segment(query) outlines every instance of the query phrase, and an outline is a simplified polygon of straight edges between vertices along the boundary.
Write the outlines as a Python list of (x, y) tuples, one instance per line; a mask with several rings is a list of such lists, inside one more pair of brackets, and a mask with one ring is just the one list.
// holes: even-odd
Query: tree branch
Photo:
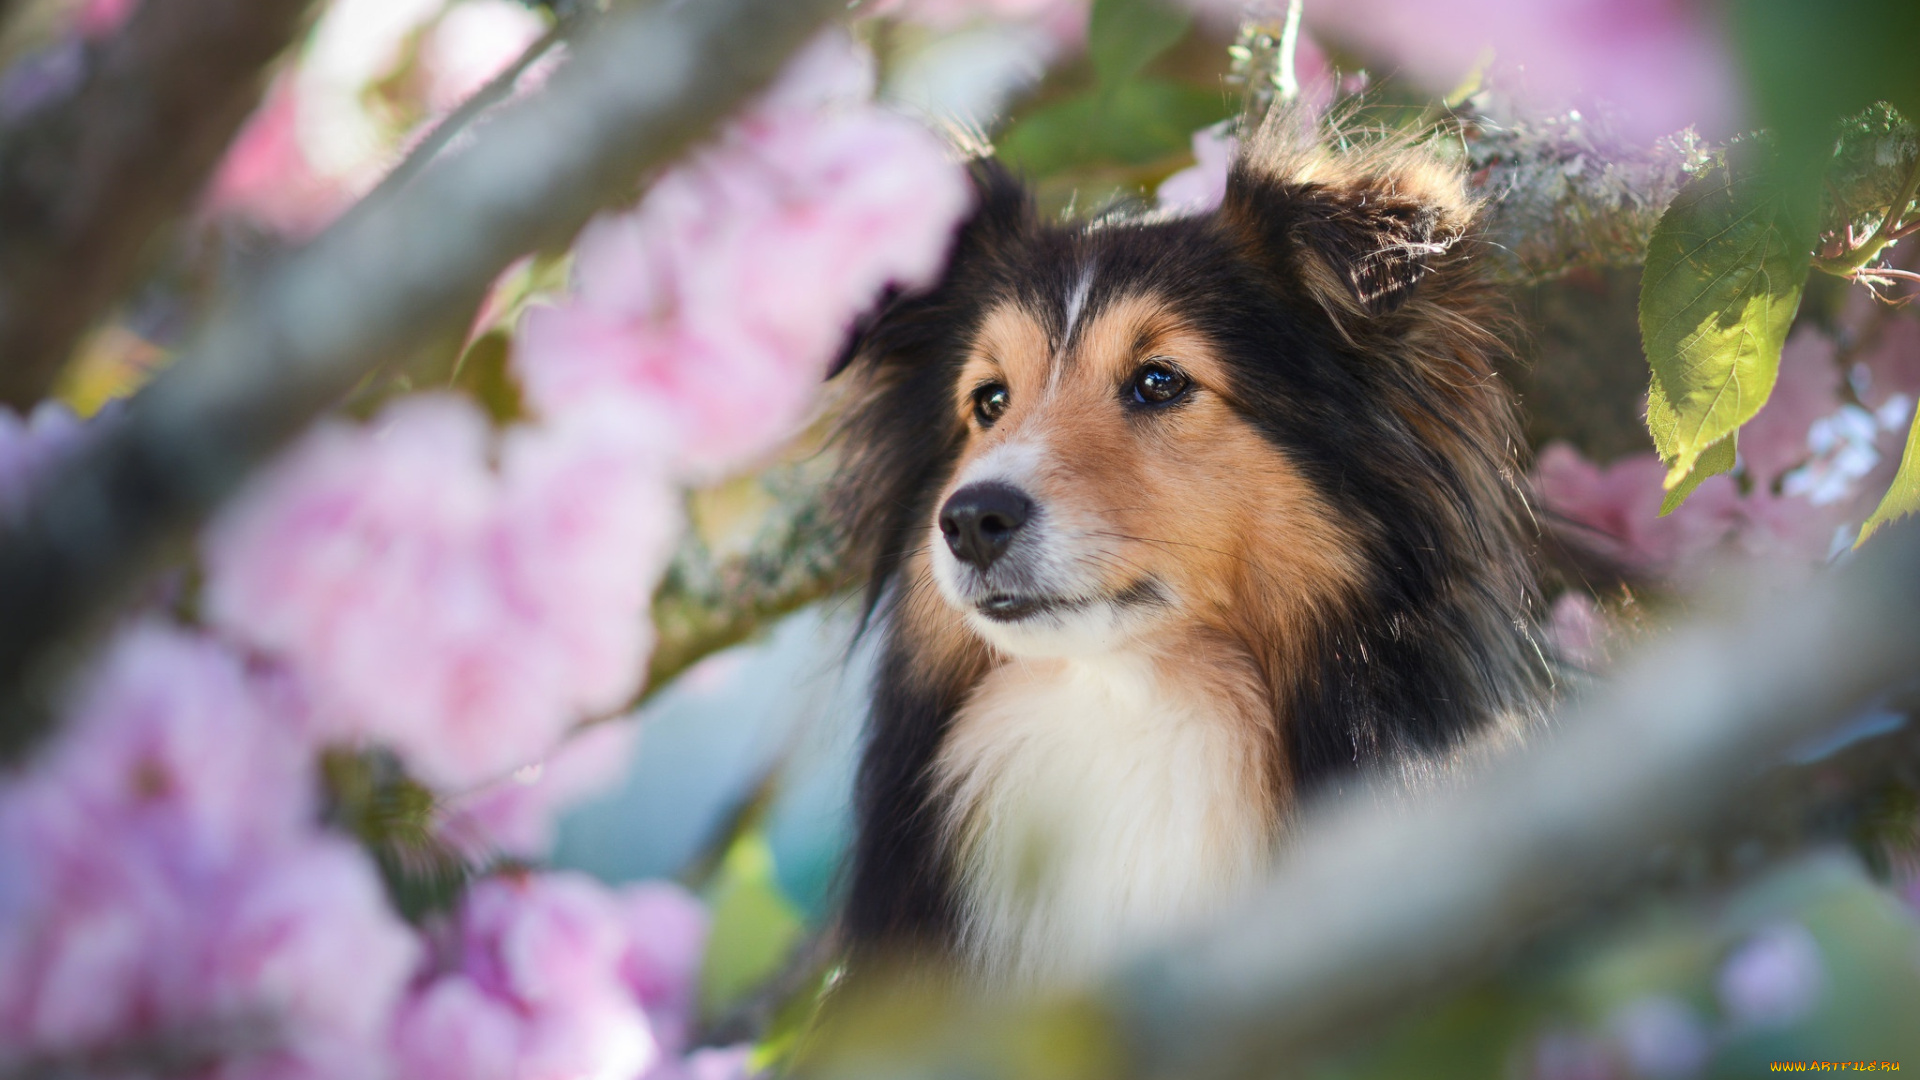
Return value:
[(767, 624), (853, 584), (844, 563), (842, 539), (826, 505), (825, 488), (831, 476), (831, 461), (815, 461), (806, 466), (790, 467), (769, 473), (760, 480), (775, 500), (747, 552), (716, 561), (699, 538), (691, 533), (678, 551), (651, 607), (657, 636), (644, 693), (648, 696), (665, 686), (699, 659), (747, 640)]
[[(1275, 877), (1246, 903), (1199, 934), (1157, 951), (1079, 996), (1043, 1002), (976, 1004), (927, 1011), (927, 995), (887, 985), (847, 1001), (847, 1025), (821, 1036), (810, 1075), (1037, 1075), (1033, 1047), (1052, 1047), (1048, 1075), (1174, 1077), (1269, 1075), (1420, 995), (1460, 984), (1497, 961), (1504, 948), (1629, 881), (1644, 880), (1647, 855), (1665, 843), (1692, 840), (1728, 827), (1743, 794), (1794, 745), (1853, 715), (1920, 669), (1920, 523), (1909, 522), (1866, 549), (1855, 562), (1788, 596), (1754, 588), (1746, 601), (1659, 640), (1587, 700), (1564, 709), (1553, 733), (1434, 789), (1411, 793), (1381, 781), (1312, 813), (1295, 831)], [(891, 1009), (903, 1035), (861, 1016), (877, 1002), (913, 1001)]]
[(39, 488), (21, 523), (0, 536), (0, 759), (18, 758), (51, 724), (48, 702), (73, 659), (154, 567), (188, 543), (195, 528), (252, 468), (378, 364), (460, 322), (501, 268), (525, 251), (566, 239), (599, 206), (630, 191), (642, 172), (670, 161), (776, 74), (786, 56), (841, 5), (834, 0), (700, 0), (610, 13), (540, 94), (502, 108), (471, 145), (446, 157), (378, 204), (354, 213), (244, 294), (230, 298), (169, 369), (133, 399), (124, 416)]
[(87, 74), (72, 94), (33, 110), (0, 134), (0, 359), (0, 402), (24, 411), (43, 397), (89, 322), (131, 284), (153, 236), (189, 209), (263, 92), (266, 68), (303, 29), (314, 0), (146, 0), (114, 37), (87, 49)]

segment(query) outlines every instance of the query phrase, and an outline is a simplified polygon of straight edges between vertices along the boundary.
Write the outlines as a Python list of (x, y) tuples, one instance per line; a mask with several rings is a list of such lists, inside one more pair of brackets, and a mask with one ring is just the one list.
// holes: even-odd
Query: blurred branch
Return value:
[[(1628, 148), (1598, 134), (1590, 122), (1572, 114), (1507, 126), (1470, 116), (1463, 123), (1464, 152), (1476, 188), (1490, 200), (1488, 234), (1496, 249), (1495, 275), (1507, 284), (1522, 285), (1553, 279), (1577, 267), (1600, 269), (1640, 265), (1655, 224), (1679, 190), (1718, 152), (1687, 130), (1644, 148)], [(1829, 179), (1827, 217), (1833, 225), (1844, 228), (1849, 207), (1878, 208), (1897, 202), (1905, 180), (1920, 175), (1920, 137), (1891, 111), (1878, 107), (1848, 121), (1840, 134)]]
[(440, 121), (378, 185), (362, 205), (375, 205), (392, 191), (404, 186), (435, 160), (481, 117), (510, 98), (524, 75), (565, 40), (574, 35), (592, 12), (576, 10), (556, 16), (554, 24), (508, 65)]
[(608, 15), (540, 94), (503, 107), (472, 143), (422, 172), (414, 182), (353, 214), (219, 310), (169, 370), (133, 399), (124, 416), (41, 486), (20, 520), (0, 540), (0, 759), (15, 759), (49, 728), (51, 695), (88, 640), (128, 600), (146, 574), (189, 542), (194, 529), (252, 468), (372, 369), (463, 319), (501, 268), (524, 252), (569, 237), (597, 207), (630, 191), (643, 171), (670, 161), (776, 73), (787, 55), (841, 5), (834, 0), (704, 0), (694, 4), (649, 5)]
[[(1861, 710), (1920, 671), (1920, 524), (1910, 523), (1864, 550), (1859, 560), (1793, 593), (1756, 589), (1721, 615), (1665, 636), (1588, 699), (1563, 710), (1554, 732), (1442, 785), (1416, 792), (1383, 780), (1315, 811), (1295, 829), (1276, 876), (1245, 904), (1185, 941), (1157, 951), (1080, 996), (1049, 1001), (925, 1007), (927, 996), (891, 986), (869, 987), (846, 1002), (847, 1026), (822, 1035), (812, 1074), (901, 1078), (931, 1075), (1217, 1077), (1285, 1073), (1283, 1065), (1353, 1034), (1363, 1023), (1483, 972), (1516, 942), (1647, 874), (1648, 853), (1727, 830), (1743, 800), (1765, 789), (1757, 780), (1791, 748)], [(1883, 755), (1883, 768), (1908, 767), (1903, 755)]]
[(43, 397), (88, 323), (130, 285), (153, 238), (164, 226), (188, 211), (264, 91), (266, 68), (303, 29), (314, 0), (146, 0), (114, 36), (85, 50), (85, 72), (71, 93), (30, 110), (0, 130), (0, 359), (0, 402), (24, 411)]

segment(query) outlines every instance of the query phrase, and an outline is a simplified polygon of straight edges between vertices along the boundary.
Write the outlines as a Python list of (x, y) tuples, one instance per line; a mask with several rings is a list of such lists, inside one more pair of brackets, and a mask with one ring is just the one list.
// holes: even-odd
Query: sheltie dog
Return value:
[(897, 299), (877, 315), (852, 352), (841, 503), (883, 639), (860, 778), (845, 926), (855, 952), (944, 956), (985, 978), (1042, 981), (1079, 975), (1170, 928), (1204, 918), (1264, 873), (1301, 799), (1371, 770), (1427, 767), (1487, 729), (1506, 729), (1540, 713), (1549, 680), (1531, 631), (1538, 607), (1529, 517), (1516, 481), (1518, 442), (1512, 397), (1493, 368), (1504, 339), (1475, 254), (1478, 210), (1459, 171), (1406, 139), (1336, 152), (1281, 118), (1247, 140), (1218, 209), (1200, 216), (1142, 216), (1073, 224), (1042, 222), (1022, 185), (990, 161), (974, 165), (977, 204), (937, 288)]

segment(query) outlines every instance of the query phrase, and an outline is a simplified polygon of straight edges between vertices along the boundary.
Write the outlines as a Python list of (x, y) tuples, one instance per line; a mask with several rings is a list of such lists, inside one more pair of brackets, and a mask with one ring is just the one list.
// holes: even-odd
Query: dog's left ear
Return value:
[(1351, 330), (1401, 307), (1418, 294), (1422, 281), (1443, 264), (1472, 228), (1477, 209), (1457, 171), (1418, 147), (1402, 145), (1334, 152), (1271, 124), (1252, 139), (1231, 170), (1218, 221), (1285, 283), (1303, 288), (1341, 325)]

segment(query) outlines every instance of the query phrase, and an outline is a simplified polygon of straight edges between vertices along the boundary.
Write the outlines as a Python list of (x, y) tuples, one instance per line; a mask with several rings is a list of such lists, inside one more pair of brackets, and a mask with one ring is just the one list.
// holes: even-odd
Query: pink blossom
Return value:
[(46, 401), (37, 406), (24, 422), (9, 409), (0, 405), (0, 519), (18, 512), (25, 501), (37, 477), (81, 442), (85, 426), (66, 406), (55, 401)]
[(1680, 509), (1665, 517), (1660, 516), (1665, 468), (1652, 452), (1627, 457), (1606, 466), (1595, 465), (1565, 443), (1552, 443), (1539, 453), (1535, 473), (1536, 490), (1548, 511), (1574, 525), (1573, 535), (1594, 544), (1601, 552), (1641, 568), (1667, 573), (1724, 543), (1738, 526), (1739, 492), (1730, 476), (1707, 478)]
[(1710, 7), (1687, 0), (1473, 0), (1443, 5), (1405, 0), (1348, 0), (1342, 3), (1305, 5), (1305, 16), (1324, 40), (1345, 44), (1400, 66), (1434, 92), (1445, 92), (1460, 83), (1490, 56), (1493, 82), (1523, 96), (1540, 110), (1557, 110), (1571, 105), (1608, 111), (1622, 136), (1641, 144), (1693, 125), (1718, 138), (1739, 128), (1741, 107), (1738, 76)]
[(76, 28), (83, 37), (94, 38), (103, 37), (117, 30), (133, 13), (139, 5), (139, 0), (85, 0), (78, 12), (75, 23)]
[(661, 178), (635, 211), (596, 220), (577, 244), (575, 296), (560, 306), (532, 310), (524, 321), (513, 364), (530, 404), (544, 415), (559, 416), (593, 401), (619, 401), (637, 424), (672, 434), (685, 471), (708, 476), (765, 453), (792, 433), (850, 323), (888, 284), (923, 285), (936, 273), (968, 195), (963, 175), (938, 140), (916, 123), (855, 101), (870, 87), (870, 66), (842, 37), (829, 35), (803, 53), (760, 106), (735, 122), (712, 145)]
[(515, 431), (494, 445), (478, 409), (459, 399), (424, 396), (399, 401), (366, 428), (333, 421), (319, 426), (229, 507), (206, 537), (206, 610), (219, 626), (288, 664), (300, 678), (325, 736), (370, 739), (394, 746), (428, 784), (456, 790), (497, 779), (540, 758), (571, 723), (618, 708), (638, 687), (650, 641), (646, 604), (677, 529), (678, 510), (643, 439), (605, 410), (583, 410), (568, 425)]
[(51, 1056), (97, 1051), (135, 1039), (221, 1036), (228, 1075), (379, 1075), (384, 1069), (388, 1014), (417, 958), (413, 937), (389, 912), (372, 866), (358, 848), (315, 832), (316, 802), (307, 747), (268, 711), (269, 700), (234, 659), (210, 641), (143, 623), (117, 637), (70, 709), (61, 735), (20, 779), (0, 790), (0, 956), (0, 1054)]
[(667, 1010), (674, 1001), (691, 1000), (691, 982), (705, 934), (705, 921), (693, 899), (672, 886), (649, 885), (616, 892), (581, 874), (557, 873), (489, 878), (473, 885), (466, 898), (441, 968), (402, 1011), (397, 1038), (400, 1057), (410, 1077), (511, 1077), (522, 1080), (598, 1077), (622, 1080), (647, 1074), (685, 1038), (684, 1019)]
[(1231, 124), (1223, 123), (1196, 131), (1192, 138), (1192, 150), (1196, 163), (1167, 177), (1157, 188), (1156, 198), (1159, 208), (1197, 214), (1207, 213), (1217, 208), (1224, 198), (1230, 167), (1239, 150), (1239, 140), (1231, 131)]
[(1545, 632), (1548, 641), (1555, 651), (1570, 663), (1584, 670), (1597, 672), (1605, 665), (1611, 628), (1605, 614), (1591, 597), (1579, 591), (1569, 590), (1556, 599), (1551, 609)]
[(495, 853), (533, 860), (544, 858), (552, 849), (556, 816), (567, 807), (610, 788), (624, 775), (639, 735), (638, 721), (631, 718), (593, 724), (567, 738), (542, 761), (521, 767), (506, 778), (450, 800), (444, 807), (439, 832), (481, 862)]
[(213, 216), (239, 216), (263, 227), (298, 238), (314, 235), (352, 201), (353, 191), (338, 178), (322, 175), (311, 163), (299, 141), (299, 102), (292, 81), (281, 78), (269, 90), (265, 99), (231, 146), (208, 187), (203, 210)]

